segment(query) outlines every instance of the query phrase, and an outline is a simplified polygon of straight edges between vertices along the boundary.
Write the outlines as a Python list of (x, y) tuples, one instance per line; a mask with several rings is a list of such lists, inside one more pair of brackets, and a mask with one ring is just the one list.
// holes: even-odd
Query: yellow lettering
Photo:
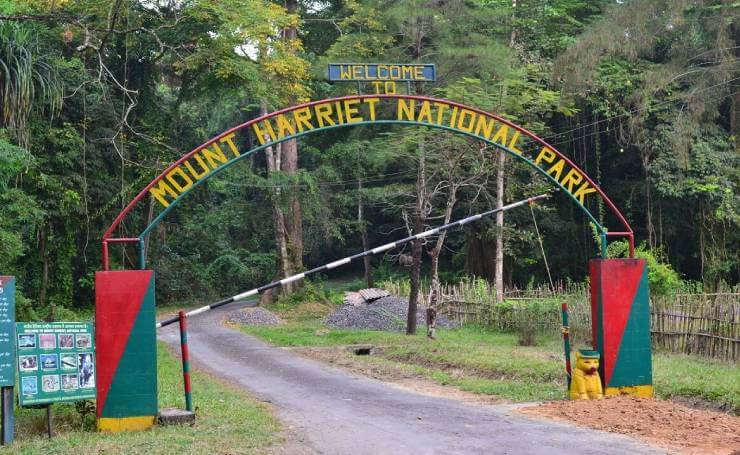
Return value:
[(159, 181), (157, 186), (153, 186), (149, 191), (151, 195), (161, 203), (164, 207), (168, 207), (169, 203), (165, 197), (165, 193), (174, 199), (176, 199), (178, 195), (163, 179)]
[(563, 170), (565, 165), (565, 161), (561, 159), (546, 171), (548, 174), (553, 175), (554, 178), (559, 181)]
[(215, 153), (206, 147), (205, 147), (200, 151), (203, 156), (208, 162), (211, 168), (215, 169), (221, 165), (215, 163), (214, 159), (222, 163), (226, 163), (228, 160), (220, 148), (217, 144), (213, 143), (213, 147), (215, 151)]
[(414, 70), (414, 78), (417, 80), (425, 80), (423, 72), (423, 67), (421, 66), (416, 66)]
[(347, 121), (347, 123), (353, 123), (360, 122), (364, 120), (362, 116), (352, 117), (360, 112), (357, 107), (352, 107), (360, 103), (360, 100), (356, 99), (350, 99), (344, 101), (344, 109)]
[[(460, 114), (457, 124), (458, 129), (470, 133), (475, 126), (475, 120), (476, 114), (466, 109), (463, 109)], [(465, 118), (466, 114), (470, 116), (470, 120), (466, 126), (465, 124)]]
[(362, 77), (362, 66), (358, 65), (354, 65), (352, 68), (352, 72), (354, 80), (355, 79), (361, 79)]
[(499, 129), (495, 135), (492, 140), (493, 142), (497, 142), (503, 145), (507, 145), (508, 133), (509, 129), (507, 125), (503, 124)]
[(397, 65), (392, 65), (394, 66), (390, 66), (389, 71), (390, 75), (390, 79), (394, 80), (398, 80), (401, 79), (401, 68)]
[(377, 69), (377, 73), (378, 79), (388, 79), (389, 75), (388, 72), (389, 74), (388, 66), (386, 65), (378, 65)]
[(199, 174), (193, 167), (190, 162), (190, 160), (185, 161), (184, 165), (188, 170), (193, 177), (197, 180), (199, 180), (205, 176), (211, 171), (206, 165), (198, 154), (195, 154), (194, 156), (199, 165), (203, 172)]
[(403, 66), (402, 69), (402, 75), (403, 79), (413, 79), (414, 73), (414, 67), (412, 66)]
[(437, 106), (438, 110), (437, 111), (437, 116), (436, 123), (441, 126), (443, 119), (443, 117), (445, 109), (447, 109), (448, 105), (442, 103), (436, 102), (434, 103), (436, 107)]
[(347, 80), (351, 79), (350, 65), (341, 65), (340, 68), (340, 79), (347, 79)]
[(333, 126), (335, 123), (331, 117), (332, 113), (332, 108), (331, 104), (326, 103), (324, 104), (319, 104), (314, 107), (319, 127), (324, 127), (325, 123)]
[[(296, 133), (294, 126), (286, 119), (283, 114), (277, 116), (276, 120), (278, 132), (278, 137), (283, 138), (290, 135), (295, 135)], [(284, 134), (287, 132), (288, 134)]]
[(383, 84), (382, 82), (378, 81), (377, 81), (372, 82), (372, 83), (375, 89), (375, 93), (378, 94), (382, 93), (381, 92), (381, 87)]
[(566, 175), (561, 183), (561, 184), (567, 188), (569, 192), (573, 193), (573, 186), (580, 184), (583, 180), (583, 176), (575, 169), (571, 169)]
[(426, 117), (426, 122), (428, 123), (432, 123), (431, 108), (430, 103), (427, 101), (423, 101), (419, 113), (417, 120), (418, 122), (422, 122), (423, 117)]
[(449, 126), (452, 128), (454, 128), (458, 112), (458, 108), (455, 106), (453, 106), (451, 114), (450, 122)]
[(294, 118), (299, 131), (302, 132), (304, 131), (304, 126), (309, 130), (313, 129), (314, 127), (310, 122), (312, 115), (309, 108), (305, 107), (300, 109), (295, 110), (293, 113)]
[(370, 118), (371, 122), (376, 120), (376, 116), (375, 105), (379, 102), (379, 98), (366, 98), (363, 100), (369, 107)]
[(232, 133), (219, 140), (223, 143), (226, 142), (234, 156), (236, 157), (240, 156), (240, 153), (237, 148), (233, 141), (234, 136), (235, 138), (235, 133)]
[(535, 164), (540, 164), (540, 162), (544, 161), (548, 163), (552, 163), (556, 157), (556, 153), (547, 147), (543, 147), (543, 148), (535, 160)]
[(343, 114), (340, 102), (335, 102), (336, 114), (337, 112), (338, 119), (338, 123), (341, 124), (345, 123)]
[(578, 190), (574, 193), (574, 197), (578, 199), (582, 205), (585, 203), (585, 198), (587, 194), (594, 193), (597, 191), (593, 188), (591, 188), (588, 182), (584, 182)]
[[(182, 193), (192, 186), (193, 182), (191, 178), (179, 167), (177, 167), (165, 175), (170, 184), (180, 193)], [(179, 175), (184, 181), (184, 185), (180, 185), (174, 178), (175, 175)]]
[(404, 120), (404, 116), (406, 120), (412, 121), (414, 120), (415, 104), (415, 100), (408, 100), (408, 105), (405, 99), (398, 99), (397, 114), (397, 120)]
[(270, 137), (271, 141), (275, 141), (276, 137), (270, 121), (266, 119), (262, 122), (265, 127), (264, 131), (259, 127), (259, 123), (255, 123), (252, 125), (256, 136), (262, 146), (267, 142), (266, 137)]
[(515, 153), (521, 155), (522, 151), (518, 148), (517, 149), (517, 144), (520, 137), (520, 131), (516, 130), (515, 129), (512, 139), (510, 140), (508, 148)]
[(390, 81), (386, 81), (384, 84), (385, 93), (388, 94), (396, 94), (397, 91), (396, 86), (396, 82)]
[(475, 130), (475, 135), (488, 139), (493, 133), (493, 128), (495, 124), (495, 119), (488, 117), (484, 115), (479, 115), (477, 123)]

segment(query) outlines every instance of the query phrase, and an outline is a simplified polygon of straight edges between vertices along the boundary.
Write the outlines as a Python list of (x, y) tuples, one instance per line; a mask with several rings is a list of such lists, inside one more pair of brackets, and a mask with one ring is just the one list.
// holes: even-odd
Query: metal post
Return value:
[(47, 427), (48, 437), (51, 438), (53, 437), (53, 430), (52, 409), (52, 404), (48, 404), (46, 407), (47, 415)]
[(103, 270), (105, 271), (109, 270), (109, 257), (108, 242), (104, 240), (102, 243), (102, 260)]
[(139, 244), (139, 269), (143, 271), (146, 267), (146, 259), (145, 242), (144, 237), (140, 237), (138, 242)]
[(193, 412), (192, 398), (190, 376), (190, 367), (188, 343), (187, 328), (187, 321), (185, 311), (179, 311), (179, 322), (183, 372), (185, 396), (186, 408), (187, 411)]
[(565, 360), (565, 367), (567, 375), (567, 391), (570, 391), (571, 375), (570, 348), (569, 331), (568, 310), (567, 303), (562, 303), (562, 331), (564, 348)]
[(601, 255), (602, 259), (606, 259), (607, 257), (607, 236), (606, 232), (602, 232), (600, 238), (601, 236)]
[(13, 386), (8, 387), (2, 387), (2, 394), (1, 398), (2, 404), (2, 445), (8, 445), (13, 442), (14, 432), (14, 401)]

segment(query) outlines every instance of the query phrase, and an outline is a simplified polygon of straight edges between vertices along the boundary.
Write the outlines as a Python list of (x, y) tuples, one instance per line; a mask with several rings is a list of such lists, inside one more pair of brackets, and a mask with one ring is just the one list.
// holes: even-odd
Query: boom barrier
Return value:
[[(397, 241), (388, 243), (372, 249), (343, 258), (298, 274), (293, 275), (247, 291), (206, 306), (184, 313), (187, 318), (261, 293), (270, 289), (299, 280), (314, 274), (334, 269), (348, 264), (355, 260), (368, 256), (378, 254), (400, 246), (415, 240), (422, 239), (456, 227), (459, 227), (497, 213), (505, 211), (549, 197), (548, 192), (533, 197), (461, 219), (402, 239)], [(157, 323), (155, 327), (160, 328), (178, 322), (181, 317), (176, 315)]]

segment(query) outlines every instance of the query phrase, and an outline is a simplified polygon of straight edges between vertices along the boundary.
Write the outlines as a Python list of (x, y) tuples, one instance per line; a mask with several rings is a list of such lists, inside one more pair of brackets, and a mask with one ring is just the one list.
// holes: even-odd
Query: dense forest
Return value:
[[(437, 64), (437, 81), (408, 87), (414, 93), (458, 101), (502, 115), (539, 135), (571, 158), (600, 185), (623, 212), (635, 231), (638, 251), (675, 277), (670, 286), (694, 286), (709, 290), (740, 280), (739, 155), (737, 145), (740, 111), (740, 3), (734, 0), (221, 0), (0, 0), (0, 274), (17, 276), (22, 297), (19, 318), (63, 318), (71, 310), (90, 309), (94, 300), (94, 273), (101, 268), (100, 237), (121, 209), (170, 163), (216, 134), (264, 113), (309, 100), (356, 93), (357, 85), (327, 82), (328, 62), (413, 62)], [(496, 149), (458, 135), (416, 127), (359, 127), (334, 130), (287, 142), (245, 160), (204, 184), (170, 214), (147, 240), (149, 266), (157, 271), (158, 301), (171, 303), (227, 295), (443, 223), (537, 194), (552, 186), (544, 178)], [(599, 255), (599, 240), (584, 214), (562, 193), (530, 210), (526, 208), (367, 262), (365, 273), (376, 278), (410, 270), (412, 280), (427, 277), (448, 281), (475, 274), (497, 283), (497, 289), (553, 281), (584, 281), (588, 259)], [(117, 244), (110, 249), (114, 267), (136, 268), (136, 250)], [(145, 209), (121, 226), (118, 236), (136, 236), (152, 217)], [(595, 203), (591, 211), (609, 224), (606, 208)], [(624, 254), (624, 244), (610, 246), (611, 255)], [(362, 263), (352, 272), (363, 275)]]

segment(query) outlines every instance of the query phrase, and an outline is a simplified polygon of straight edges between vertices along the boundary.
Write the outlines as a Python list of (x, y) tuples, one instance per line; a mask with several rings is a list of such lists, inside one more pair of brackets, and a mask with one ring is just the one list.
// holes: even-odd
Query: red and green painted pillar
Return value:
[(589, 263), (590, 273), (593, 347), (601, 353), (600, 373), (604, 386), (604, 394), (608, 396), (624, 393), (646, 397), (653, 396), (648, 275), (645, 259), (594, 259)]
[(96, 313), (95, 328), (98, 383), (97, 396), (98, 428), (103, 431), (121, 431), (143, 429), (154, 425), (158, 411), (157, 396), (157, 383), (154, 274), (152, 270), (132, 270), (128, 271), (105, 271), (96, 273)]

